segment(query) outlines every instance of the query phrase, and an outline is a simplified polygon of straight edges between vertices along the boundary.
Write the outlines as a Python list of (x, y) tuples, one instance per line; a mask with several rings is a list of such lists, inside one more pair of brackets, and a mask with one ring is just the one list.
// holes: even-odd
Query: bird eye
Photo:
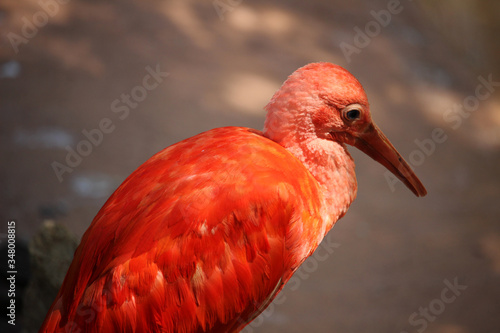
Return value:
[(346, 114), (346, 118), (350, 120), (354, 120), (359, 118), (360, 114), (360, 111), (356, 109), (345, 112), (347, 113)]
[(360, 118), (361, 116), (360, 106), (358, 105), (353, 105), (346, 107), (342, 112), (342, 116), (346, 122), (352, 122)]

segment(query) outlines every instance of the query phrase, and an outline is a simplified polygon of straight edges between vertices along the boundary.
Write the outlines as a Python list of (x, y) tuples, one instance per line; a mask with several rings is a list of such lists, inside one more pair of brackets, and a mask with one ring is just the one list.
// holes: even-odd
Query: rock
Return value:
[(41, 230), (34, 237), (29, 245), (29, 249), (31, 260), (31, 269), (32, 275), (27, 289), (25, 294), (24, 323), (24, 332), (37, 332), (58, 292), (71, 262), (78, 243), (76, 236), (70, 233), (65, 226), (57, 224), (53, 220), (48, 220), (43, 223)]

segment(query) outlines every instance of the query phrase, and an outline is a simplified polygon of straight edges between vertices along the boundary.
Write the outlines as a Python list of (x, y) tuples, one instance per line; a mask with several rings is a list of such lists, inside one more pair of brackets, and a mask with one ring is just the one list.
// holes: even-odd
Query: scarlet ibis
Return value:
[(153, 156), (130, 175), (111, 196), (99, 212), (84, 235), (60, 290), (46, 317), (40, 332), (238, 332), (266, 308), (305, 259), (312, 254), (334, 223), (345, 214), (356, 195), (357, 189), (353, 160), (347, 150), (346, 144), (355, 146), (386, 167), (418, 196), (425, 196), (426, 190), (409, 166), (372, 121), (366, 95), (361, 85), (347, 70), (331, 63), (313, 63), (296, 70), (275, 94), (266, 108), (267, 114), (264, 132), (242, 127), (230, 127), (213, 129), (170, 146)]

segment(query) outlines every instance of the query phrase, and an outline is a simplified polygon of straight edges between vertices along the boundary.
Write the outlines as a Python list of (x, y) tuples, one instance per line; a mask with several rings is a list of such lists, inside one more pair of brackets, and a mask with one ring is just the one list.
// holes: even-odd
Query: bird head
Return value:
[(277, 92), (266, 107), (268, 114), (265, 126), (265, 132), (274, 140), (281, 143), (302, 140), (306, 140), (311, 136), (317, 138), (354, 146), (359, 149), (384, 166), (400, 180), (417, 196), (423, 196), (427, 193), (425, 188), (409, 165), (398, 152), (372, 120), (366, 93), (357, 79), (342, 67), (329, 63), (312, 63), (301, 68), (294, 72)]

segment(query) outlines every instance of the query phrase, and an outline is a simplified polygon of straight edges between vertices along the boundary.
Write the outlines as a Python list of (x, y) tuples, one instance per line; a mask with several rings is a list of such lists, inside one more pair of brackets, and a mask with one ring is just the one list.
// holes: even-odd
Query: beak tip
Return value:
[(387, 168), (392, 173), (401, 181), (418, 197), (422, 197), (426, 195), (427, 191), (410, 166), (398, 152), (376, 125), (372, 123), (368, 130), (355, 138), (353, 145)]
[(427, 191), (423, 184), (419, 181), (415, 184), (407, 184), (407, 188), (408, 186), (412, 192), (418, 197), (423, 197), (427, 195)]

